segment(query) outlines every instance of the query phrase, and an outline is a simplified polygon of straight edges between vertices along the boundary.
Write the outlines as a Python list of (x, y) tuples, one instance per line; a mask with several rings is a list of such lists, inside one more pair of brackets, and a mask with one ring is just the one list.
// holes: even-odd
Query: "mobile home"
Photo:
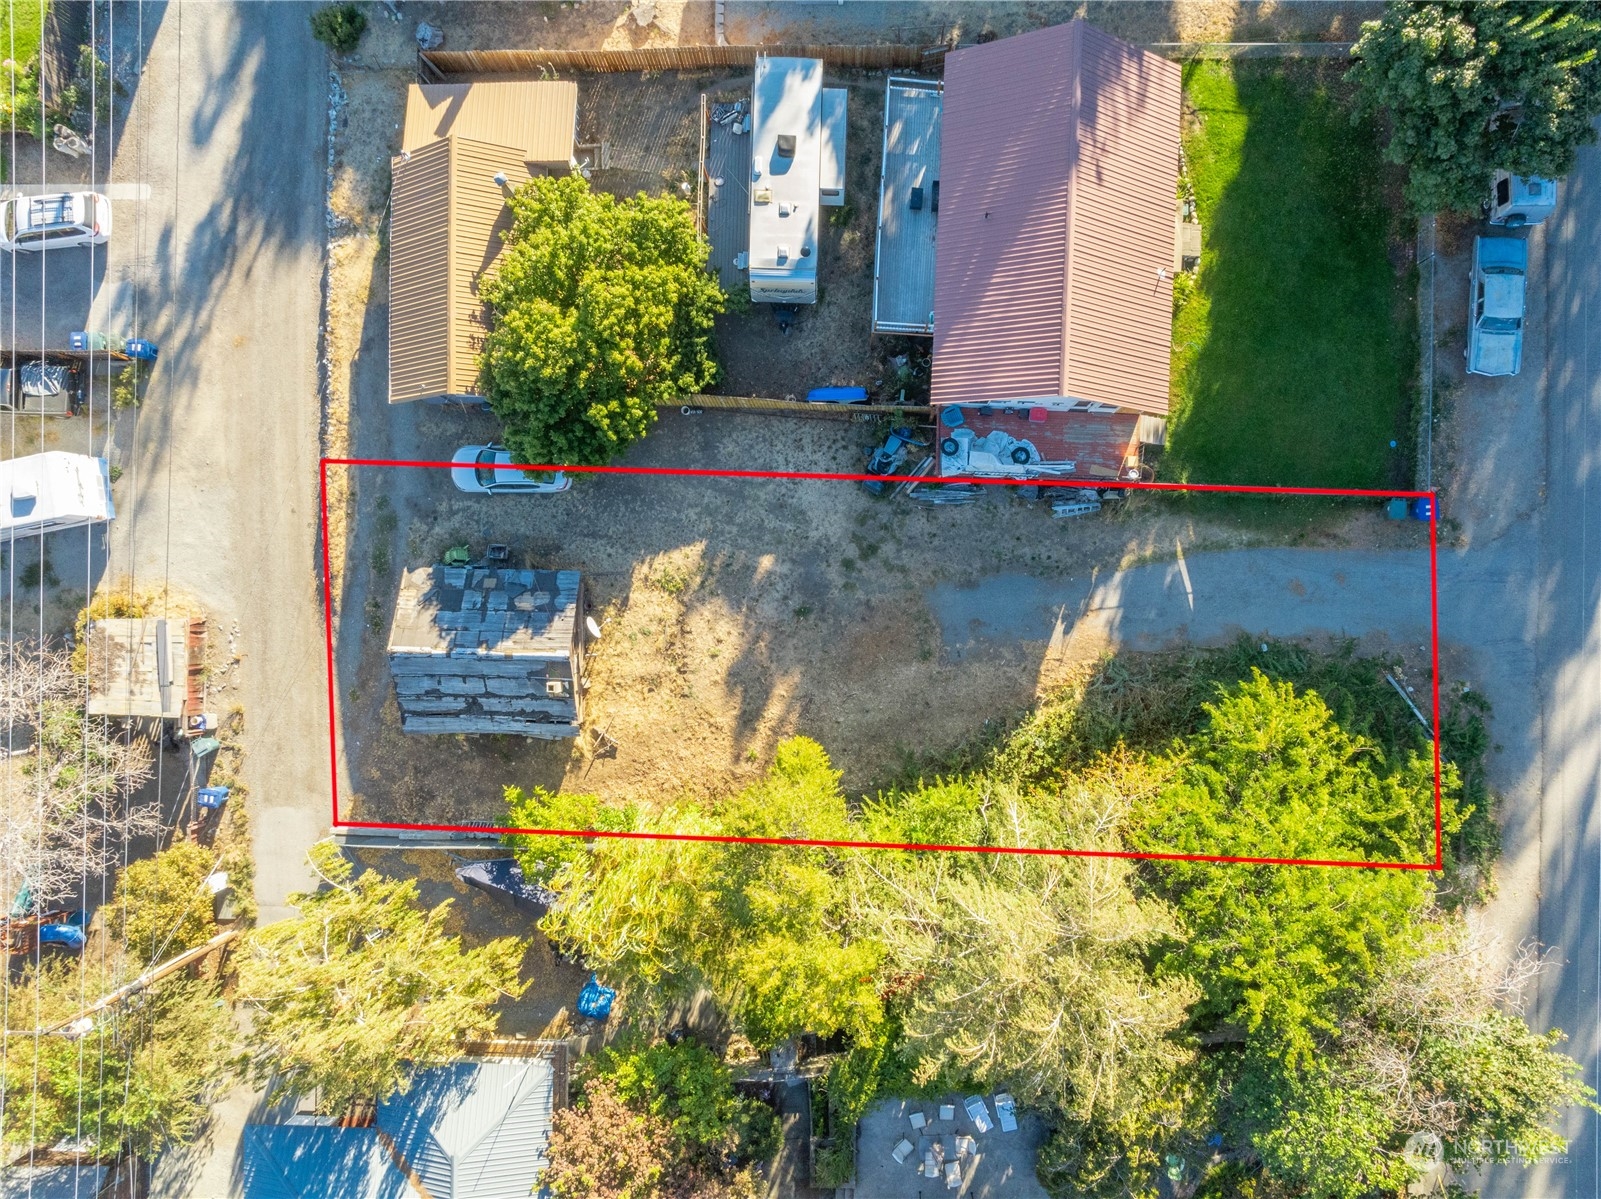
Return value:
[(86, 455), (54, 451), (0, 462), (0, 490), (8, 501), (0, 525), (0, 536), (5, 539), (54, 532), (107, 521), (115, 517), (108, 462)]

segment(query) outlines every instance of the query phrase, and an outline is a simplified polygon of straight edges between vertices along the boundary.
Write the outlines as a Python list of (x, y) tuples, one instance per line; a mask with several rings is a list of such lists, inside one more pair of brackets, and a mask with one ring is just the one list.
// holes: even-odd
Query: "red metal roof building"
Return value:
[[(1077, 413), (1098, 415), (1092, 441), (1122, 440), (1097, 458), (1117, 459), (1143, 441), (1160, 441), (1169, 398), (1176, 185), (1179, 157), (1181, 83), (1180, 66), (1076, 21), (960, 50), (947, 55), (941, 147), (941, 205), (935, 277), (932, 403), (1041, 410), (1031, 423), (1046, 441), (1083, 442)], [(987, 423), (981, 410), (967, 413), (967, 428)], [(942, 460), (942, 473), (961, 473), (960, 464)]]

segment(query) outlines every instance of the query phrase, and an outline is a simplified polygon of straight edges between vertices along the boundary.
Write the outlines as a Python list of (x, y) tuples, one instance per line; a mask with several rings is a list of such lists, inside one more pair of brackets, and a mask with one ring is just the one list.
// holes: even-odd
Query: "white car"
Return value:
[(491, 443), (487, 445), (468, 445), (459, 449), (453, 457), (451, 474), (454, 485), (461, 491), (476, 494), (551, 494), (566, 491), (571, 487), (571, 480), (562, 472), (549, 473), (541, 479), (513, 466), (513, 458), (503, 446)]
[(0, 205), (0, 250), (39, 251), (46, 249), (103, 244), (109, 239), (112, 227), (111, 204), (105, 196), (91, 191), (34, 196), (13, 197)]
[(1468, 372), (1488, 376), (1514, 376), (1520, 371), (1526, 296), (1527, 244), (1520, 239), (1509, 237), (1477, 237), (1474, 242), (1472, 271), (1470, 278), (1470, 323), (1466, 353)]

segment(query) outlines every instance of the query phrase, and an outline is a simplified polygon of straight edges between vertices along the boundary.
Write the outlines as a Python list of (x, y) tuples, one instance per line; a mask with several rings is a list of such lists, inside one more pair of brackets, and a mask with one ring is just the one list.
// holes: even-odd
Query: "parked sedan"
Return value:
[(1470, 373), (1491, 376), (1514, 376), (1520, 371), (1526, 296), (1527, 244), (1519, 239), (1507, 237), (1475, 238), (1470, 293), (1470, 324), (1467, 351), (1467, 368)]
[(0, 206), (0, 250), (39, 251), (49, 248), (102, 244), (109, 239), (112, 224), (111, 205), (106, 196), (93, 192), (15, 197)]
[(453, 457), (451, 475), (455, 486), (461, 491), (476, 494), (549, 494), (567, 491), (571, 486), (571, 480), (562, 472), (541, 472), (539, 478), (514, 467), (512, 457), (505, 447), (493, 443), (486, 445), (463, 446)]

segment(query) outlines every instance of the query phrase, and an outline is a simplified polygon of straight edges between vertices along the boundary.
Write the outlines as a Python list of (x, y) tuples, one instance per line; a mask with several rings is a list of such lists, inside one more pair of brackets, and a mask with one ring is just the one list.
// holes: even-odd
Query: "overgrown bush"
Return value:
[(348, 3), (329, 6), (319, 10), (310, 17), (312, 35), (336, 53), (347, 54), (355, 49), (367, 27), (367, 18), (355, 3)]

